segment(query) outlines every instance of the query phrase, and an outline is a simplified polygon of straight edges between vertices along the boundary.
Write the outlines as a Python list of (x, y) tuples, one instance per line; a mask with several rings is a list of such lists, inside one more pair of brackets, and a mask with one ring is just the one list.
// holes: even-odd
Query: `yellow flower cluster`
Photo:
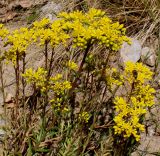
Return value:
[(63, 95), (66, 89), (67, 90), (68, 90), (72, 87), (70, 82), (68, 81), (64, 81), (62, 82), (55, 82), (52, 86), (51, 84), (51, 89), (54, 91), (55, 95), (59, 96), (57, 95)]
[(70, 82), (68, 81), (62, 81), (62, 75), (60, 74), (55, 75), (57, 76), (51, 77), (48, 81), (47, 78), (47, 71), (43, 70), (45, 69), (40, 67), (36, 70), (38, 71), (35, 71), (32, 69), (31, 68), (26, 70), (26, 72), (21, 76), (25, 77), (26, 81), (29, 83), (35, 84), (37, 88), (40, 88), (42, 92), (44, 92), (47, 90), (45, 89), (52, 90), (56, 96), (59, 95), (63, 95), (65, 91), (65, 90), (69, 90), (72, 87)]
[(40, 21), (35, 21), (33, 24), (34, 28), (39, 29), (45, 28), (50, 24), (50, 20), (46, 18), (45, 18)]
[(64, 115), (70, 112), (70, 111), (69, 107), (65, 106), (63, 106), (65, 105), (61, 103), (63, 103), (63, 98), (61, 97), (62, 98), (56, 97), (58, 98), (55, 98), (51, 100), (50, 101), (51, 105), (52, 103), (52, 108), (56, 113), (57, 111), (57, 113), (61, 111), (63, 115)]
[[(15, 66), (18, 57), (19, 62), (26, 51), (29, 45), (35, 42), (39, 45), (49, 44), (54, 47), (60, 44), (66, 45), (67, 41), (71, 39), (74, 46), (82, 48), (86, 48), (88, 45), (92, 45), (93, 43), (97, 43), (103, 45), (114, 51), (118, 51), (124, 41), (130, 43), (129, 39), (125, 35), (125, 29), (122, 24), (112, 22), (112, 20), (106, 16), (104, 11), (99, 10), (91, 8), (87, 13), (80, 12), (82, 11), (77, 11), (70, 13), (63, 12), (58, 15), (59, 18), (56, 21), (52, 22), (48, 19), (45, 18), (40, 21), (34, 22), (32, 28), (22, 28), (18, 30), (11, 32), (4, 28), (2, 24), (0, 24), (0, 36), (2, 39), (6, 37), (6, 45), (10, 44), (9, 50), (5, 52), (4, 56), (7, 61), (11, 61)], [(70, 62), (70, 67), (76, 69), (76, 65)]]
[(125, 41), (129, 43), (130, 43), (129, 39), (125, 36), (125, 32), (126, 30), (123, 26), (123, 25), (118, 23), (114, 23), (106, 16), (104, 11), (98, 10), (94, 8), (90, 9), (88, 13), (82, 13), (81, 11), (77, 11), (70, 13), (63, 12), (59, 14), (59, 17), (64, 21), (63, 25), (63, 29), (70, 33), (73, 38), (73, 41), (76, 47), (86, 48), (88, 44), (90, 44), (97, 43), (102, 44), (114, 51), (115, 51), (119, 50), (124, 40)]
[(1, 25), (0, 23), (0, 38), (4, 39), (9, 33), (8, 29), (4, 28), (2, 23)]
[(79, 120), (82, 122), (88, 123), (88, 122), (90, 118), (90, 116), (88, 112), (84, 111), (83, 112), (79, 114)]
[(62, 79), (62, 74), (59, 74), (55, 75), (55, 76), (50, 78), (51, 81), (55, 82), (61, 79)]
[(50, 104), (51, 103), (54, 110), (54, 111), (58, 112), (59, 110), (60, 112), (61, 108), (63, 113), (64, 112), (67, 113), (67, 109), (65, 106), (65, 108), (62, 109), (62, 108), (63, 94), (64, 96), (65, 91), (69, 90), (72, 87), (70, 82), (66, 80), (64, 81), (62, 78), (62, 74), (58, 74), (53, 77), (49, 78), (49, 81), (47, 78), (47, 71), (42, 68), (39, 67), (37, 70), (38, 71), (35, 71), (32, 69), (31, 68), (26, 70), (26, 71), (22, 76), (26, 79), (27, 83), (34, 84), (36, 87), (37, 88), (41, 90), (41, 92), (46, 94), (46, 90), (47, 92), (52, 91), (53, 93), (53, 98), (54, 99), (50, 100)]
[(151, 80), (153, 73), (145, 66), (141, 63), (139, 63), (127, 62), (126, 64), (124, 77), (125, 77), (126, 80), (131, 83), (135, 82), (142, 83), (142, 84), (147, 80)]
[(127, 103), (125, 99), (121, 97), (116, 97), (115, 100), (115, 104), (116, 112), (119, 113), (115, 116), (114, 121), (117, 124), (114, 126), (115, 134), (123, 134), (124, 137), (130, 137), (132, 134), (138, 142), (140, 138), (140, 137), (138, 133), (139, 130), (144, 131), (144, 125), (140, 124), (139, 121), (140, 115), (144, 114), (145, 113), (144, 109), (138, 106), (139, 107), (135, 106), (139, 104), (132, 101), (133, 106), (130, 106), (130, 103)]
[(153, 88), (149, 85), (140, 85), (136, 87), (133, 93), (137, 99), (140, 99), (142, 101), (141, 106), (145, 106), (152, 107), (150, 106), (154, 105), (155, 101), (154, 103), (154, 98), (153, 94), (155, 93), (155, 89)]
[(19, 59), (20, 60), (30, 44), (32, 40), (32, 36), (29, 32), (28, 28), (20, 28), (19, 30), (15, 30), (7, 36), (7, 40), (5, 44), (8, 45), (9, 43), (10, 47), (9, 50), (5, 52), (5, 57), (8, 61), (11, 60), (15, 65), (17, 56)]
[(61, 110), (61, 105), (62, 107), (61, 102), (62, 104), (62, 98), (57, 98), (50, 100), (50, 102), (52, 105), (53, 110), (57, 112)]
[(25, 73), (21, 75), (26, 78), (27, 83), (36, 84), (36, 87), (41, 89), (45, 90), (44, 86), (45, 88), (46, 79), (47, 71), (43, 70), (45, 69), (40, 67), (36, 70), (38, 71), (35, 71), (31, 68), (27, 69)]
[(65, 114), (69, 112), (70, 110), (68, 109), (70, 108), (64, 107), (62, 111), (63, 114)]
[(59, 98), (55, 98), (51, 100), (50, 101), (51, 105), (52, 103), (52, 108), (56, 113), (57, 111), (57, 113), (61, 111), (63, 115), (67, 114), (70, 110), (68, 106), (67, 108), (66, 105), (64, 108), (64, 104), (62, 105), (63, 100), (62, 96), (61, 98), (57, 97)]
[(144, 124), (143, 126), (141, 122), (140, 124), (140, 118), (146, 113), (146, 109), (147, 107), (151, 107), (154, 103), (154, 95), (155, 91), (148, 83), (147, 85), (147, 81), (152, 79), (152, 72), (146, 67), (141, 63), (126, 62), (126, 66), (124, 72), (122, 73), (122, 77), (121, 81), (123, 81), (123, 83), (127, 83), (127, 85), (130, 85), (131, 89), (131, 93), (128, 93), (130, 97), (116, 97), (114, 102), (115, 106), (116, 115), (114, 119), (115, 124), (114, 129), (115, 130), (115, 134), (122, 135), (125, 137), (135, 136), (136, 141), (139, 141), (140, 139), (139, 131), (144, 131)]
[(74, 71), (78, 70), (78, 65), (73, 61), (69, 60), (68, 64), (67, 65), (70, 70), (74, 70)]
[(39, 41), (40, 43), (40, 45), (45, 45), (43, 44), (48, 43), (53, 47), (61, 43), (65, 44), (67, 40), (70, 36), (66, 33), (63, 31), (62, 26), (62, 21), (60, 20), (55, 21), (52, 23), (48, 20), (50, 19), (44, 19), (38, 22), (37, 21), (33, 24), (33, 28), (30, 30), (32, 34), (32, 37), (34, 41), (35, 42)]
[(51, 77), (49, 81), (50, 89), (54, 92), (55, 96), (57, 96), (62, 95), (60, 96), (64, 95), (66, 89), (67, 90), (68, 90), (72, 87), (71, 82), (70, 82), (66, 80), (64, 80), (66, 81), (62, 80), (62, 74), (58, 74), (53, 77)]

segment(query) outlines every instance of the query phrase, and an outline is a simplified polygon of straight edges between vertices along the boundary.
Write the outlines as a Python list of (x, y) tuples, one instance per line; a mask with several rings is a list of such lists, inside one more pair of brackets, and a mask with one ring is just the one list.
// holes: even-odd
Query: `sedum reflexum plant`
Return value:
[(122, 83), (126, 83), (126, 85), (131, 87), (130, 88), (129, 95), (126, 97), (118, 97), (120, 96), (115, 97), (115, 107), (116, 115), (114, 119), (114, 120), (116, 124), (114, 127), (115, 131), (115, 134), (122, 135), (126, 138), (128, 138), (132, 135), (135, 137), (136, 141), (140, 141), (140, 136), (139, 131), (143, 131), (145, 130), (144, 126), (140, 121), (142, 116), (146, 113), (146, 109), (147, 107), (151, 107), (154, 103), (154, 96), (155, 90), (146, 82), (152, 79), (152, 75), (153, 73), (146, 67), (140, 63), (127, 62), (126, 65), (125, 69), (122, 75)]
[[(16, 94), (15, 101), (16, 105), (14, 114), (10, 112), (12, 117), (15, 116), (15, 121), (12, 125), (11, 131), (17, 129), (22, 131), (17, 145), (13, 140), (15, 136), (7, 136), (10, 141), (6, 144), (5, 149), (9, 154), (22, 153), (22, 155), (34, 155), (38, 154), (43, 155), (47, 153), (49, 155), (79, 155), (94, 154), (98, 155), (105, 154), (109, 151), (113, 151), (116, 155), (116, 150), (123, 149), (122, 156), (127, 153), (131, 145), (127, 143), (133, 139), (137, 143), (140, 139), (140, 132), (144, 131), (143, 118), (148, 108), (154, 104), (154, 94), (155, 90), (151, 87), (150, 83), (153, 73), (145, 66), (141, 63), (137, 63), (127, 62), (123, 70), (118, 68), (118, 62), (116, 67), (112, 67), (111, 56), (118, 57), (118, 51), (124, 42), (130, 44), (130, 40), (125, 34), (126, 30), (123, 25), (112, 21), (103, 11), (91, 8), (86, 14), (81, 11), (69, 12), (71, 13), (64, 12), (60, 13), (57, 20), (53, 22), (45, 18), (40, 21), (35, 21), (30, 28), (23, 28), (10, 32), (0, 24), (0, 37), (9, 48), (1, 53), (1, 61), (11, 62), (15, 69), (16, 87)], [(44, 64), (36, 69), (30, 68), (26, 69), (26, 64), (29, 66), (26, 61), (26, 56), (30, 53), (29, 48), (31, 45), (41, 47), (44, 60)], [(107, 137), (112, 138), (110, 144), (116, 143), (115, 147), (108, 147), (107, 152), (102, 151), (102, 146), (105, 142)], [(27, 91), (26, 86), (32, 86), (32, 93), (29, 97), (25, 95)], [(22, 143), (24, 147), (19, 147)], [(97, 145), (92, 146), (93, 142)], [(119, 144), (119, 149), (116, 148)]]
[(43, 20), (39, 22), (34, 22), (33, 24), (33, 28), (30, 30), (33, 35), (33, 37), (32, 35), (34, 41), (37, 42), (35, 41), (39, 42), (40, 45), (44, 45), (44, 44), (48, 43), (53, 47), (60, 44), (61, 43), (65, 44), (67, 40), (68, 38), (69, 40), (69, 35), (63, 31), (62, 26), (61, 20), (58, 20), (52, 23), (47, 19), (43, 18), (45, 19), (41, 19)]
[(90, 44), (99, 43), (97, 44), (103, 45), (115, 51), (119, 50), (124, 40), (125, 41), (129, 42), (129, 39), (125, 36), (125, 32), (126, 30), (123, 26), (123, 25), (118, 23), (113, 23), (111, 19), (107, 17), (103, 11), (94, 9), (90, 9), (88, 13), (85, 14), (80, 11), (76, 11), (72, 13), (69, 13), (63, 12), (59, 14), (59, 17), (63, 19), (62, 21), (63, 23), (63, 28), (65, 31), (69, 31), (71, 35), (73, 38), (74, 46), (76, 47), (87, 48), (87, 45)]
[(10, 45), (10, 47), (8, 51), (6, 51), (4, 55), (5, 55), (6, 59), (6, 60), (10, 61), (11, 59), (11, 61), (15, 66), (17, 63), (17, 59), (22, 60), (22, 58), (28, 47), (31, 43), (32, 39), (32, 35), (29, 32), (28, 28), (20, 28), (20, 30), (16, 30), (10, 33), (7, 37), (7, 41), (5, 43), (6, 45)]

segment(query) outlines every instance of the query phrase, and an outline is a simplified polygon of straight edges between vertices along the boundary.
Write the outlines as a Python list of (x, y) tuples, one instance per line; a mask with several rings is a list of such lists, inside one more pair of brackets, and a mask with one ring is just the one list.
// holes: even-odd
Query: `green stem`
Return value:
[[(76, 92), (75, 94), (74, 89), (78, 86), (77, 82), (79, 79), (79, 78), (78, 76), (72, 84), (72, 87), (69, 92), (69, 97), (72, 110), (71, 113), (71, 124), (73, 127), (74, 115), (75, 104)], [(89, 41), (86, 49), (85, 50), (83, 57), (83, 58), (79, 67), (78, 71), (79, 75), (81, 75), (85, 61), (86, 58), (88, 53), (89, 53), (90, 47), (91, 49), (91, 44), (90, 43), (92, 42)]]
[[(26, 83), (24, 77), (22, 77), (22, 92), (23, 96), (22, 94), (22, 101), (24, 107), (25, 104), (25, 89)], [(26, 55), (24, 52), (22, 60), (23, 64), (22, 74), (26, 73), (25, 72), (25, 66), (26, 64), (25, 59)]]
[(19, 106), (19, 88), (20, 90), (19, 85), (19, 53), (20, 52), (16, 51), (16, 62), (15, 69), (16, 83), (16, 106), (15, 110), (16, 116), (18, 111), (19, 110), (17, 110)]
[(45, 128), (45, 122), (43, 121), (45, 121), (46, 107), (48, 103), (48, 72), (49, 74), (48, 67), (48, 43), (46, 40), (45, 45), (45, 52), (44, 50), (45, 58), (45, 70), (47, 71), (46, 80), (45, 87), (46, 89), (44, 97), (44, 100), (42, 114), (42, 119), (43, 123), (42, 123), (44, 130)]

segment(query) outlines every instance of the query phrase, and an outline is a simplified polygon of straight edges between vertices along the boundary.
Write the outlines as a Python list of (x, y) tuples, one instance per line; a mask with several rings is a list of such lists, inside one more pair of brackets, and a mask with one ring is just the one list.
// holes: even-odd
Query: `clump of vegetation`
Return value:
[[(52, 23), (49, 19), (34, 22), (32, 27), (28, 28), (23, 28), (10, 32), (1, 25), (0, 28), (0, 36), (4, 41), (5, 46), (9, 45), (9, 50), (5, 51), (1, 51), (1, 64), (5, 62), (11, 62), (15, 69), (16, 87), (15, 106), (10, 110), (5, 111), (8, 117), (4, 147), (4, 154), (9, 155), (61, 155), (65, 156), (86, 155), (119, 155), (129, 155), (133, 150), (140, 139), (140, 132), (144, 131), (143, 118), (147, 110), (147, 107), (151, 107), (154, 103), (154, 94), (155, 90), (149, 85), (153, 73), (144, 65), (140, 63), (127, 62), (124, 69), (116, 68), (110, 64), (110, 57), (119, 55), (118, 51), (124, 41), (130, 44), (130, 40), (125, 34), (126, 30), (123, 25), (112, 21), (103, 11), (95, 9), (91, 9), (86, 13), (79, 11), (69, 13), (63, 12), (58, 15), (58, 19)], [(44, 66), (37, 68), (39, 69), (26, 68), (26, 57), (30, 51), (26, 50), (32, 45), (40, 46), (44, 51)], [(31, 85), (34, 91), (28, 98), (26, 95), (26, 86)], [(56, 57), (58, 47), (61, 47), (60, 56)], [(1, 81), (3, 85), (3, 75)]]
[(39, 14), (36, 9), (33, 9), (29, 16), (27, 18), (27, 23), (30, 24), (36, 20), (38, 18)]

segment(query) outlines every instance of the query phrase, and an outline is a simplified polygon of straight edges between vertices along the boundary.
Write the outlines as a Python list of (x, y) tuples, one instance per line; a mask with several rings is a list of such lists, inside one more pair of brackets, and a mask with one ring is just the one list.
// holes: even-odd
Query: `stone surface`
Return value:
[(61, 9), (61, 5), (59, 4), (57, 4), (53, 2), (49, 2), (41, 8), (41, 11), (44, 13), (50, 13), (55, 12), (56, 13), (60, 11)]
[(131, 38), (131, 40), (132, 44), (130, 46), (128, 43), (124, 42), (121, 49), (120, 50), (121, 60), (122, 58), (123, 63), (127, 62), (128, 61), (136, 62), (140, 59), (141, 55), (141, 51), (142, 49), (141, 45), (139, 41), (133, 38)]
[(19, 2), (21, 3), (19, 3), (22, 8), (30, 8), (32, 5), (31, 1), (25, 0), (21, 1)]
[(15, 12), (13, 11), (9, 11), (4, 14), (5, 15), (0, 16), (0, 22), (4, 23), (9, 21), (13, 19), (13, 18), (18, 16), (19, 15)]
[(5, 4), (9, 10), (12, 10), (17, 7), (20, 6), (24, 9), (30, 9), (30, 7), (43, 4), (47, 2), (47, 0), (13, 0), (10, 2), (6, 2)]
[[(33, 8), (34, 7), (41, 6), (47, 3), (49, 1), (47, 0), (14, 0), (8, 1), (4, 0), (4, 1), (1, 0), (0, 3), (0, 21), (1, 23), (5, 23), (16, 18), (14, 17), (20, 17), (24, 16), (25, 12), (24, 10), (28, 10)], [(21, 11), (21, 13), (17, 10), (23, 10), (24, 12), (22, 13)]]
[(156, 56), (154, 50), (149, 48), (150, 47), (144, 47), (142, 50), (141, 54), (141, 58), (144, 63), (150, 66), (155, 66), (156, 60)]
[(40, 11), (43, 16), (44, 17), (48, 18), (52, 21), (54, 21), (56, 18), (56, 14), (58, 14), (61, 10), (62, 12), (62, 6), (59, 4), (57, 4), (52, 1), (53, 2), (48, 2), (47, 4), (42, 7)]
[(157, 155), (158, 156), (158, 152), (160, 151), (160, 136), (153, 136), (149, 137), (151, 136), (146, 136), (145, 138), (145, 135), (141, 141), (141, 145), (139, 146), (137, 151), (133, 153), (132, 152), (132, 156), (137, 156), (142, 155), (149, 156), (153, 156)]

